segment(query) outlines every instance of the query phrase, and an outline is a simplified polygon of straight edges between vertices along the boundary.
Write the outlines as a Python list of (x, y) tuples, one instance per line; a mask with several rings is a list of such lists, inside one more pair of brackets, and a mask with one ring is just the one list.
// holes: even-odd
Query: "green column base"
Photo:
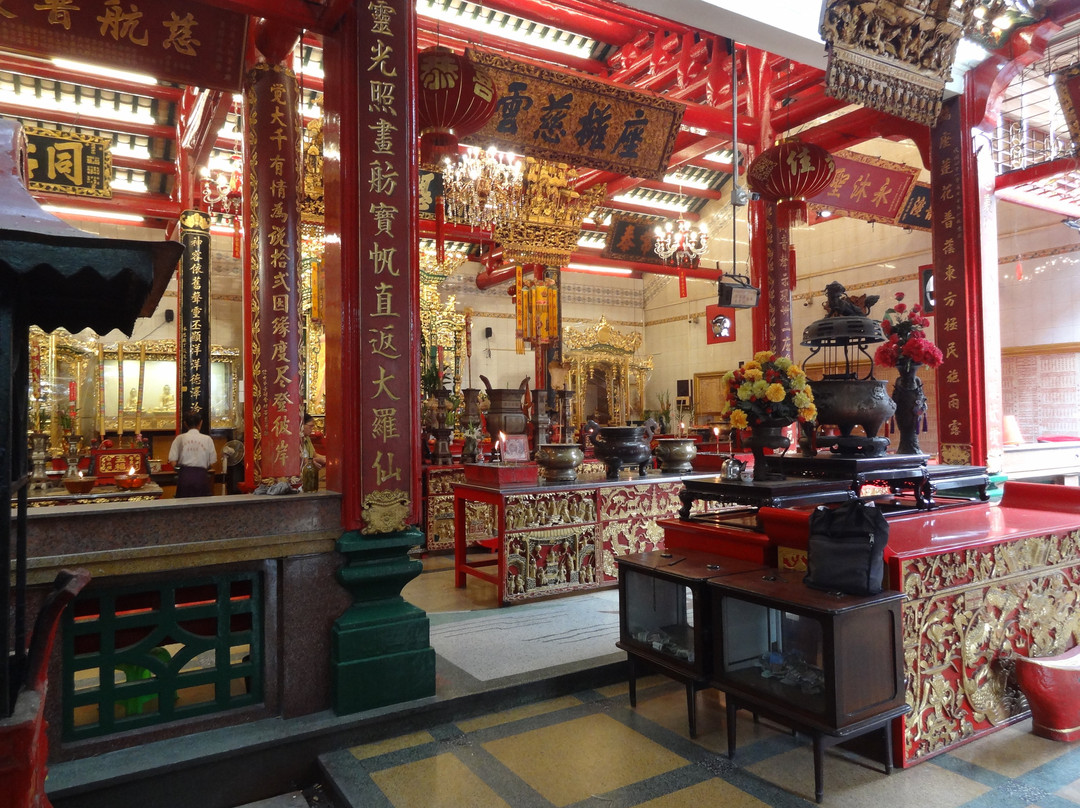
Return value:
[(408, 550), (422, 541), (421, 533), (414, 529), (397, 533), (372, 536), (348, 532), (337, 541), (338, 550), (349, 558), (349, 562), (339, 573), (339, 579), (353, 595), (354, 603), (335, 623), (332, 629), (331, 648), (333, 707), (337, 714), (352, 713), (433, 696), (435, 692), (435, 652), (430, 646), (429, 621), (424, 611), (406, 602), (400, 595), (401, 588), (420, 573), (423, 565), (407, 557)]

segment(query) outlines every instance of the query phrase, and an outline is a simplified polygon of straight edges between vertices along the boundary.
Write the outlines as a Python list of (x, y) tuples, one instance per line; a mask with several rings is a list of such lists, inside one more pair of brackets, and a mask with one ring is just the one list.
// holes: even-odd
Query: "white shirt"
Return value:
[(217, 462), (217, 452), (212, 438), (202, 433), (197, 429), (193, 428), (174, 439), (171, 446), (168, 459), (175, 467), (187, 467), (192, 466), (208, 469)]

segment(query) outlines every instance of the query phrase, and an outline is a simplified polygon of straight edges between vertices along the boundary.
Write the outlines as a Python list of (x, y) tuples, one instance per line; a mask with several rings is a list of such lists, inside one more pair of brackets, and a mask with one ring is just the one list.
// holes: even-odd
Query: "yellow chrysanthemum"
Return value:
[(792, 362), (787, 368), (778, 368), (785, 371), (790, 378), (796, 378), (797, 376), (804, 375), (804, 373), (800, 366)]
[(775, 353), (768, 350), (756, 352), (752, 361), (760, 364), (767, 362), (771, 362), (775, 360)]
[(740, 409), (731, 410), (730, 419), (731, 427), (737, 429), (745, 429), (748, 425), (748, 419), (746, 413)]
[(752, 368), (745, 371), (745, 377), (747, 381), (754, 382), (763, 378), (763, 374), (761, 370), (756, 368)]
[(742, 368), (744, 372), (755, 370), (760, 370), (762, 364), (756, 360), (752, 360), (745, 363)]
[(799, 409), (799, 417), (801, 421), (810, 422), (816, 420), (817, 414), (817, 410), (815, 404), (810, 404), (809, 406)]
[(767, 389), (764, 396), (770, 401), (776, 403), (783, 401), (787, 397), (787, 392), (781, 383), (772, 383)]

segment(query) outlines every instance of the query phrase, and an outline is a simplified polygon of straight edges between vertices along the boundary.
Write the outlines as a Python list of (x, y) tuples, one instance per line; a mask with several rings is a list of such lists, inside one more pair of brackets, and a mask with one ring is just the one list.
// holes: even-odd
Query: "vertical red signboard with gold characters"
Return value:
[(179, 294), (180, 314), (178, 367), (181, 413), (193, 412), (202, 414), (204, 431), (209, 430), (211, 344), (210, 339), (210, 223), (208, 215), (198, 210), (185, 210), (181, 216), (180, 240), (184, 247), (179, 279)]
[(408, 34), (408, 13), (403, 3), (374, 0), (361, 6), (362, 34), (360, 43), (363, 71), (359, 78), (362, 107), (369, 111), (359, 133), (360, 237), (360, 317), (363, 360), (359, 396), (363, 532), (368, 534), (401, 531), (416, 520), (417, 474), (413, 449), (418, 442), (415, 433), (418, 412), (416, 323), (412, 322), (418, 306), (416, 238), (418, 179), (412, 153), (416, 146), (415, 120), (409, 96), (408, 76), (415, 69)]
[(932, 205), (935, 220), (933, 245), (934, 275), (936, 306), (935, 340), (945, 357), (938, 370), (937, 401), (941, 461), (951, 464), (966, 465), (973, 463), (973, 428), (967, 402), (974, 398), (970, 386), (974, 378), (967, 336), (977, 312), (972, 309), (965, 268), (971, 259), (968, 253), (973, 247), (966, 237), (963, 205), (964, 195), (962, 164), (966, 145), (960, 105), (954, 101), (943, 104), (938, 124), (931, 132), (931, 160), (936, 167), (932, 192)]
[(254, 66), (246, 81), (245, 92), (250, 199), (249, 232), (251, 247), (250, 275), (253, 337), (251, 345), (251, 384), (253, 404), (254, 475), (257, 480), (271, 482), (298, 476), (301, 466), (301, 381), (303, 373), (300, 357), (300, 261), (299, 234), (301, 178), (299, 172), (302, 129), (299, 118), (298, 84), (294, 73), (281, 65), (261, 64)]

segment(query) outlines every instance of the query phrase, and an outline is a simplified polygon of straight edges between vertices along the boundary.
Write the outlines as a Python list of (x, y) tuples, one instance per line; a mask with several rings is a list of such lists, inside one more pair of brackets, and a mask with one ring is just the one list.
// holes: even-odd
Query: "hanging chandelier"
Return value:
[(242, 197), (242, 170), (243, 160), (240, 154), (235, 152), (229, 157), (228, 168), (220, 167), (208, 170), (202, 180), (202, 197), (208, 208), (208, 212), (235, 215), (240, 212)]
[(699, 223), (696, 231), (690, 222), (681, 218), (674, 224), (669, 220), (663, 227), (657, 226), (655, 230), (654, 251), (666, 263), (672, 266), (684, 268), (695, 268), (708, 247), (708, 229), (704, 223)]
[(476, 228), (489, 229), (496, 224), (516, 214), (521, 186), (522, 164), (515, 155), (501, 153), (492, 148), (485, 151), (471, 147), (456, 162), (448, 158), (444, 161), (442, 175), (444, 200), (447, 218)]
[(473, 148), (455, 162), (445, 161), (443, 175), (443, 195), (446, 218), (469, 226), (491, 229), (494, 239), (501, 244), (508, 262), (564, 267), (576, 249), (582, 223), (602, 201), (606, 194), (606, 185), (596, 185), (584, 191), (575, 190), (578, 171), (570, 165), (499, 153), (493, 149), (483, 151)]

